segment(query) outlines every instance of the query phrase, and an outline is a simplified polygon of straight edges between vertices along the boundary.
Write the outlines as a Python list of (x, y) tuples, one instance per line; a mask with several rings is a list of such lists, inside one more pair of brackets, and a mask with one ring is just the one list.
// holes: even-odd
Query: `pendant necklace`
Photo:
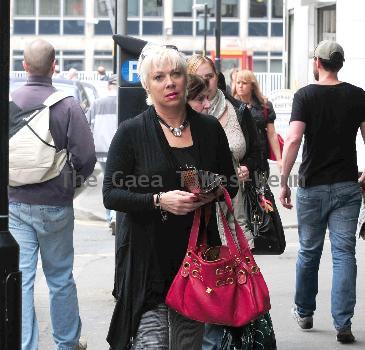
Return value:
[(173, 127), (167, 124), (162, 118), (157, 115), (156, 116), (159, 121), (160, 122), (170, 130), (175, 137), (181, 137), (182, 133), (183, 130), (187, 127), (189, 123), (186, 117), (182, 124), (178, 127)]

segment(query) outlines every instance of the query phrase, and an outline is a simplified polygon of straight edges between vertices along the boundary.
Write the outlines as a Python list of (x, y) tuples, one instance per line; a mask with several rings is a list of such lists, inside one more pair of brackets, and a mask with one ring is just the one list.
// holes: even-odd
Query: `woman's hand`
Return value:
[(174, 190), (161, 194), (160, 199), (160, 204), (162, 209), (168, 212), (172, 213), (176, 215), (184, 215), (195, 210), (201, 206), (209, 202), (207, 197), (204, 197), (207, 195), (196, 195), (192, 193), (178, 190)]
[(237, 168), (238, 180), (241, 182), (247, 181), (248, 180), (250, 175), (249, 176), (249, 171), (247, 167), (245, 166), (240, 166)]

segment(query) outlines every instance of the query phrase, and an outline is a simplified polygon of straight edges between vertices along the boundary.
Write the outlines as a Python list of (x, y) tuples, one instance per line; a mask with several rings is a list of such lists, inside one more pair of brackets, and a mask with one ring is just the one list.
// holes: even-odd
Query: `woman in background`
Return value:
[(280, 148), (274, 123), (276, 116), (272, 103), (262, 94), (257, 80), (253, 72), (248, 70), (240, 70), (236, 75), (236, 80), (232, 95), (237, 99), (245, 103), (249, 108), (257, 126), (258, 138), (261, 150), (259, 167), (266, 172), (267, 177), (269, 174), (269, 165), (268, 161), (269, 151), (269, 144), (275, 155), (280, 174), (282, 165)]
[(187, 92), (187, 102), (190, 106), (193, 109), (199, 113), (208, 114), (210, 106), (208, 91), (209, 84), (207, 80), (205, 80), (197, 75), (189, 74), (188, 73)]

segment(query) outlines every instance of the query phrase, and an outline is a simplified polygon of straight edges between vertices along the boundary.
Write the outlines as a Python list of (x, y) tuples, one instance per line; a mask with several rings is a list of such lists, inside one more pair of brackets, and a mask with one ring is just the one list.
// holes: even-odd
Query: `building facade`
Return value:
[(343, 46), (345, 53), (345, 63), (339, 74), (340, 79), (357, 85), (365, 89), (365, 76), (361, 74), (365, 64), (365, 45), (361, 44), (360, 36), (365, 27), (365, 1), (361, 0), (339, 0), (335, 1), (325, 0), (284, 0), (285, 9), (285, 32), (286, 40), (284, 58), (284, 63), (286, 83), (287, 87), (295, 90), (306, 85), (313, 80), (312, 67), (312, 58), (311, 54), (318, 43), (322, 40), (328, 39), (336, 40)]
[[(94, 70), (101, 64), (111, 71), (113, 51), (112, 28), (108, 8), (114, 0), (11, 0), (11, 70), (22, 70), (22, 57), (24, 46), (35, 38), (40, 36), (51, 42), (55, 46), (57, 59), (62, 71), (73, 67), (80, 70)], [(281, 73), (282, 69), (284, 41), (283, 36), (283, 0), (222, 0), (222, 28), (221, 51), (245, 51), (253, 57), (253, 69), (257, 72)], [(209, 11), (209, 18), (207, 32), (207, 53), (215, 49), (215, 0), (128, 0), (128, 17), (127, 28), (128, 34), (149, 41), (173, 44), (189, 55), (195, 52), (202, 52), (204, 31), (202, 16), (202, 11), (196, 10), (194, 5), (207, 3)], [(222, 70), (239, 65), (235, 58), (222, 61)]]

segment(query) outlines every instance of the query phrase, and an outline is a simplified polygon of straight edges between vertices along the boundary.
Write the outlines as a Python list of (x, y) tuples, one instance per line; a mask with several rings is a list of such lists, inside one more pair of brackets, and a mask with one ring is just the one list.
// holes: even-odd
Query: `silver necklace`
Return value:
[(178, 127), (173, 127), (167, 124), (162, 118), (157, 115), (156, 114), (157, 119), (170, 130), (175, 137), (181, 137), (182, 133), (183, 130), (187, 127), (189, 123), (187, 119), (184, 120), (182, 124)]

